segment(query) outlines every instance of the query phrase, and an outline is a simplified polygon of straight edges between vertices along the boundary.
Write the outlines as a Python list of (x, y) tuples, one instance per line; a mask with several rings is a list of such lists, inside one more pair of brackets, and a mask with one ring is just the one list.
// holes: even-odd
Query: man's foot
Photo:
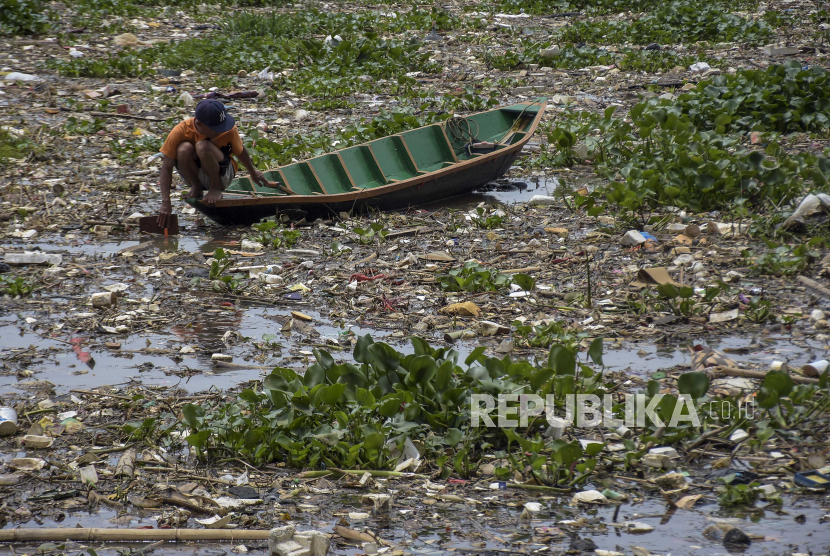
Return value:
[(203, 199), (203, 203), (210, 205), (214, 204), (222, 198), (222, 190), (216, 190), (210, 189)]
[(201, 199), (203, 195), (203, 191), (202, 187), (191, 187), (188, 192), (186, 196), (186, 198), (188, 198)]

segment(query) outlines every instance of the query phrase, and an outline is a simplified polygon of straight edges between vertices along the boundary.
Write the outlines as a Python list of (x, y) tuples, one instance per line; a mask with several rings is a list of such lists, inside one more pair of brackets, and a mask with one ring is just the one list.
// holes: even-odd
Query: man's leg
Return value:
[(184, 142), (179, 145), (177, 152), (177, 167), (180, 175), (190, 188), (187, 194), (187, 198), (201, 198), (203, 194), (203, 188), (200, 182), (199, 175), (199, 168), (196, 163), (198, 159), (195, 147), (192, 143)]
[(203, 200), (206, 204), (212, 204), (221, 199), (222, 195), (222, 185), (220, 175), (220, 168), (219, 164), (224, 158), (223, 152), (216, 146), (208, 140), (201, 140), (196, 145), (196, 153), (200, 161), (202, 169), (210, 180), (210, 188)]

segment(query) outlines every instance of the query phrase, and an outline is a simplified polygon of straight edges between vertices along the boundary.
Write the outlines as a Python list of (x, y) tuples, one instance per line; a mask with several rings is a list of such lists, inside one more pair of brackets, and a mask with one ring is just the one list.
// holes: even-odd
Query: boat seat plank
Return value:
[(495, 110), (477, 114), (468, 117), (471, 128), (475, 133), (477, 141), (494, 142), (498, 142), (511, 130), (519, 114), (507, 112), (503, 110)]
[(320, 194), (324, 192), (318, 180), (309, 164), (305, 162), (300, 162), (285, 166), (280, 169), (285, 180), (286, 186), (299, 195), (307, 195)]
[(323, 190), (327, 194), (337, 194), (350, 192), (354, 185), (351, 178), (344, 165), (342, 160), (338, 154), (334, 153), (314, 158), (308, 161)]
[(421, 174), (414, 161), (411, 154), (400, 136), (394, 135), (389, 137), (376, 140), (369, 143), (368, 147), (379, 165), (384, 178), (388, 181), (403, 181), (417, 176)]
[(347, 169), (353, 180), (355, 186), (355, 190), (378, 187), (387, 184), (388, 182), (382, 171), (378, 162), (369, 147), (364, 145), (357, 146), (338, 151)]
[(437, 124), (404, 132), (400, 136), (411, 154), (418, 170), (430, 172), (443, 168), (445, 162), (457, 164), (458, 160), (452, 147), (444, 132), (443, 126)]
[[(270, 182), (275, 182), (279, 185), (287, 188), (287, 181), (285, 177), (279, 168), (264, 172), (263, 174), (266, 179)], [(276, 190), (282, 195), (287, 195), (288, 193), (278, 189)]]

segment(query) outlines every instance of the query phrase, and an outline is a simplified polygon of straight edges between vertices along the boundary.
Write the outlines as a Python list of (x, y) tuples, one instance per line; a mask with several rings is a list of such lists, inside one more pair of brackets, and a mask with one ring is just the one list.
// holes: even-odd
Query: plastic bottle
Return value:
[(16, 410), (10, 407), (5, 406), (0, 408), (0, 436), (10, 436), (16, 433), (18, 429), (18, 416)]

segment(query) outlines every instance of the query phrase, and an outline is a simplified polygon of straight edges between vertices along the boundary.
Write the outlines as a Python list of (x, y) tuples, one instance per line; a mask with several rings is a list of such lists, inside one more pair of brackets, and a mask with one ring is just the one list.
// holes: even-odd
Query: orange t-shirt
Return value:
[[(170, 132), (160, 150), (165, 155), (174, 160), (177, 158), (177, 150), (179, 145), (184, 142), (189, 142), (195, 145), (198, 141), (207, 139), (208, 137), (197, 132), (194, 124), (195, 118), (189, 118), (176, 125)], [(244, 147), (236, 126), (231, 129), (219, 135), (210, 141), (215, 145), (226, 152), (230, 149), (230, 151), (233, 155), (238, 156), (243, 152)], [(231, 160), (235, 170), (238, 170), (238, 163), (232, 157)]]

